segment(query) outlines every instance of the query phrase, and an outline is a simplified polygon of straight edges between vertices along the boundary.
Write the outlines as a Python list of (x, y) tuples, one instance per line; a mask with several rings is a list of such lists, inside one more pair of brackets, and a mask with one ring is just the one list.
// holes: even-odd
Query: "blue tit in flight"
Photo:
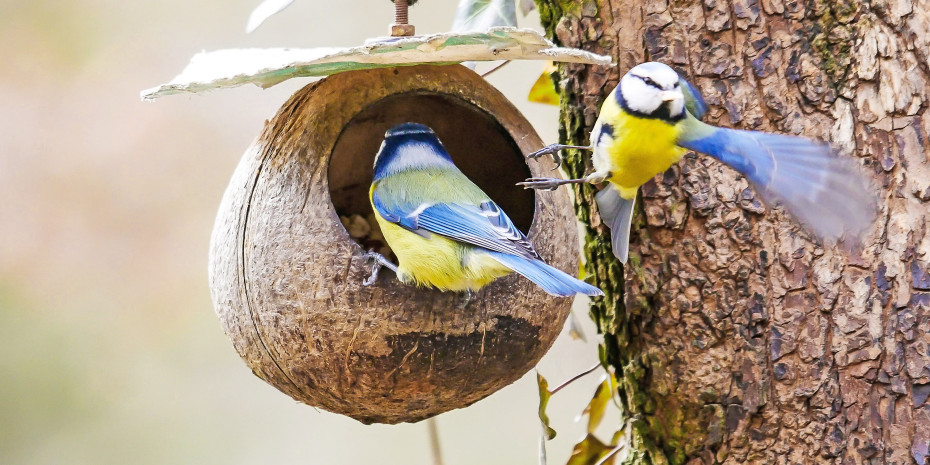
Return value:
[(385, 239), (399, 260), (396, 266), (379, 254), (368, 252), (376, 262), (372, 273), (365, 285), (373, 283), (381, 266), (391, 268), (402, 282), (452, 291), (475, 291), (496, 279), (514, 271), (531, 280), (548, 293), (557, 296), (573, 296), (578, 293), (594, 296), (603, 294), (599, 289), (575, 278), (545, 263), (523, 233), (519, 231), (499, 206), (457, 168), (434, 132), (423, 124), (405, 123), (389, 129), (375, 159), (373, 180), (370, 190), (370, 200)]
[(708, 108), (696, 89), (667, 65), (655, 61), (636, 65), (625, 75), (603, 104), (590, 136), (591, 146), (572, 146), (553, 144), (527, 156), (533, 158), (550, 153), (560, 162), (558, 151), (565, 148), (592, 150), (593, 173), (581, 179), (531, 178), (520, 184), (526, 188), (551, 189), (570, 183), (609, 183), (595, 197), (600, 215), (611, 230), (613, 254), (624, 264), (628, 257), (629, 235), (636, 196), (639, 187), (680, 160), (690, 150), (712, 156), (744, 175), (765, 201), (780, 204), (820, 239), (860, 238), (875, 218), (875, 200), (864, 179), (847, 159), (838, 158), (829, 145), (800, 137), (714, 127), (700, 121)]

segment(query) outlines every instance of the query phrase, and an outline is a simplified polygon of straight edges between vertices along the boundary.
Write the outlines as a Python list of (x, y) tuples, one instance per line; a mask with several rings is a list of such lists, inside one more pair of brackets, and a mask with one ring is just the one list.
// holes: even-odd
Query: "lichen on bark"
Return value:
[[(585, 145), (600, 103), (626, 70), (643, 60), (663, 61), (689, 77), (712, 107), (707, 120), (716, 125), (803, 135), (832, 141), (842, 156), (855, 157), (873, 179), (881, 212), (861, 251), (846, 254), (831, 244), (817, 244), (778, 209), (769, 209), (757, 199), (745, 180), (710, 158), (693, 154), (643, 187), (634, 226), (630, 260), (625, 269), (611, 256), (607, 230), (597, 215), (591, 186), (576, 187), (576, 214), (585, 225), (585, 271), (608, 295), (592, 302), (591, 315), (603, 335), (606, 358), (617, 371), (626, 417), (632, 419), (634, 452), (627, 463), (831, 463), (928, 463), (930, 438), (930, 228), (930, 66), (930, 2), (898, 0), (859, 1), (711, 0), (537, 0), (546, 34), (559, 44), (611, 55), (619, 65), (611, 69), (565, 64), (553, 78), (561, 95), (561, 143)], [(572, 152), (565, 162), (568, 176), (579, 177), (588, 169), (588, 154)]]

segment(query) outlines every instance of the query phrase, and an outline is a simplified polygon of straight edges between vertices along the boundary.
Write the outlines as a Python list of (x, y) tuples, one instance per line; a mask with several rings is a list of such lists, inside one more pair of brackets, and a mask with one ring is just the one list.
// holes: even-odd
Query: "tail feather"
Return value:
[(609, 227), (611, 231), (612, 252), (623, 263), (627, 263), (629, 247), (629, 240), (635, 199), (624, 199), (613, 185), (609, 185), (596, 194), (595, 198), (600, 216)]
[(591, 296), (602, 296), (603, 292), (598, 288), (577, 279), (541, 261), (495, 252), (487, 252), (490, 256), (502, 264), (537, 284), (549, 294), (559, 296), (573, 296), (579, 293)]
[(850, 160), (837, 157), (829, 145), (800, 137), (771, 134), (753, 131), (713, 128), (713, 130), (702, 130), (703, 137), (681, 142), (681, 146), (716, 157), (746, 176), (763, 199), (770, 203), (778, 203), (820, 238), (837, 239), (844, 237), (858, 241), (874, 220), (876, 213), (876, 198), (865, 179)]

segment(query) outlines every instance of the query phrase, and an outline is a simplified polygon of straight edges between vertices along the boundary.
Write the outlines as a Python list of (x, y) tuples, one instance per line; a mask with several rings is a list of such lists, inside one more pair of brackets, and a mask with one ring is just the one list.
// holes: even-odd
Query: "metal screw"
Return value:
[(395, 8), (395, 24), (404, 25), (408, 23), (408, 0), (394, 0)]
[(391, 36), (399, 37), (404, 36), (413, 36), (415, 32), (415, 29), (413, 25), (408, 24), (408, 16), (409, 0), (394, 0), (395, 8), (395, 23), (391, 25), (390, 30)]

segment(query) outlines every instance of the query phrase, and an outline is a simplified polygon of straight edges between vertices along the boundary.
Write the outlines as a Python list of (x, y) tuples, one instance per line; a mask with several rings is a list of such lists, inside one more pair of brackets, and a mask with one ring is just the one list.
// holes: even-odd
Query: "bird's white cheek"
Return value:
[(681, 114), (684, 108), (684, 100), (681, 98), (673, 100), (669, 102), (670, 115), (677, 115)]
[(621, 87), (622, 95), (625, 100), (627, 105), (631, 110), (648, 114), (655, 110), (662, 102), (657, 97), (654, 90), (639, 80), (631, 79), (625, 79), (621, 81)]

